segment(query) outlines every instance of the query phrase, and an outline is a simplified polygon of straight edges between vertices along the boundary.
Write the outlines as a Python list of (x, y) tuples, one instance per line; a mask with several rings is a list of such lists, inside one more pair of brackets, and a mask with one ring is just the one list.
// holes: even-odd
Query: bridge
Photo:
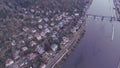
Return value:
[(89, 17), (93, 17), (94, 19), (99, 18), (102, 20), (100, 21), (106, 20), (104, 19), (109, 19), (109, 21), (118, 21), (116, 17), (114, 16), (109, 16), (97, 15), (90, 14), (86, 14), (87, 19)]

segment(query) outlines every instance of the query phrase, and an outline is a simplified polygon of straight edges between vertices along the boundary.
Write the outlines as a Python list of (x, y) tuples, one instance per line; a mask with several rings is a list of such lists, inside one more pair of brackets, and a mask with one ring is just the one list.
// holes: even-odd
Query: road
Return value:
[[(111, 23), (108, 19), (106, 19), (103, 21), (102, 22), (100, 18), (96, 18), (94, 21), (93, 17), (89, 17), (87, 20), (87, 25), (86, 32), (84, 36), (80, 42), (78, 43), (76, 48), (67, 59), (67, 60), (63, 63), (61, 68), (118, 68), (119, 61), (120, 57), (120, 23), (116, 21), (112, 21)], [(89, 10), (88, 9), (88, 14), (98, 15), (109, 16), (115, 16), (115, 11), (113, 10), (114, 6), (113, 4), (113, 0), (93, 0), (93, 2)]]

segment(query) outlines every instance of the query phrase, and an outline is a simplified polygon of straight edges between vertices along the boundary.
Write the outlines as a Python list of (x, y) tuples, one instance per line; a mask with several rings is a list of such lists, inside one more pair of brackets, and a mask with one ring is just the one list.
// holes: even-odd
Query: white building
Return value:
[(58, 49), (58, 45), (57, 44), (53, 44), (52, 46), (51, 44), (51, 48), (54, 52), (55, 51)]

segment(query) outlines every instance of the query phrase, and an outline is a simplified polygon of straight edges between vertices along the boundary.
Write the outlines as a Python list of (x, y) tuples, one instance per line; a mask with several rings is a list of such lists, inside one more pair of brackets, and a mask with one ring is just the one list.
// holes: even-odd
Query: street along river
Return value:
[[(118, 68), (118, 66), (120, 59), (120, 22), (114, 21), (108, 21), (111, 19), (107, 18), (105, 18), (102, 22), (100, 17), (97, 17), (95, 20), (94, 17), (91, 16), (87, 18), (86, 31), (84, 36), (79, 42), (74, 50), (67, 59), (66, 59), (64, 63), (63, 61), (62, 68)], [(115, 12), (113, 8), (114, 8), (113, 0), (93, 0), (93, 2), (91, 6), (86, 13), (96, 15), (111, 16), (115, 16)]]

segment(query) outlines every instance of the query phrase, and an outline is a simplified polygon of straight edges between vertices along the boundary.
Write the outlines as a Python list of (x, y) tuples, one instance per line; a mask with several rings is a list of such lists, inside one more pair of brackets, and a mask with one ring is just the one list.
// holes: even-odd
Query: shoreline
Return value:
[[(86, 15), (85, 15), (87, 10), (89, 9), (90, 5), (91, 5), (93, 0), (90, 1), (88, 0), (85, 0), (90, 2), (85, 6), (85, 7), (83, 11), (84, 11), (82, 16), (81, 17), (80, 21), (81, 19), (82, 21), (82, 23), (79, 29), (73, 36), (73, 39), (69, 42), (71, 43), (66, 44), (70, 47), (64, 48), (65, 50), (66, 51), (62, 50), (61, 53), (63, 51), (62, 55), (60, 56), (56, 62), (57, 63), (53, 63), (53, 66), (51, 63), (51, 67), (49, 63), (48, 65), (47, 63), (46, 68), (60, 68), (62, 62), (65, 62), (62, 60), (64, 60), (66, 56), (70, 56), (68, 55), (73, 51), (76, 46), (77, 42), (80, 41), (83, 36), (85, 32), (86, 24)], [(58, 55), (60, 53), (59, 51)], [(53, 57), (53, 59), (54, 59), (54, 58)], [(51, 60), (50, 59), (50, 61), (51, 61)]]
[(116, 15), (117, 21), (120, 21), (120, 16), (119, 18), (120, 13), (119, 15), (120, 10), (119, 12), (119, 7), (117, 3), (117, 0), (113, 0), (113, 2), (115, 7), (114, 11), (115, 9), (115, 13)]

